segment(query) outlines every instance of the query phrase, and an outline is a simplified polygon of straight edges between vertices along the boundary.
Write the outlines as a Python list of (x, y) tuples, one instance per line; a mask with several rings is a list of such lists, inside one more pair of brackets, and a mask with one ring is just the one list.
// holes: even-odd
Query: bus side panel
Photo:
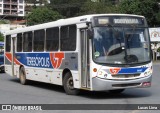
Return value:
[(11, 65), (6, 65), (5, 63), (5, 73), (11, 76), (12, 76), (12, 69)]
[(80, 88), (81, 87), (80, 84), (80, 78), (78, 72), (78, 52), (68, 52), (64, 54), (66, 55), (65, 56), (61, 65), (59, 69), (63, 70), (66, 69), (70, 70), (71, 73), (73, 78), (74, 83), (74, 87), (76, 88)]
[(12, 68), (10, 59), (8, 58), (6, 54), (5, 55), (5, 61), (4, 59), (5, 63), (5, 72), (10, 75), (12, 76)]
[(45, 69), (35, 68), (26, 67), (25, 71), (26, 70), (27, 79), (37, 81), (48, 83), (50, 83), (49, 75), (47, 74)]
[(80, 84), (80, 80), (79, 75), (77, 71), (71, 71), (73, 77), (74, 83), (74, 88), (78, 88), (77, 89), (81, 88)]
[(15, 68), (15, 74), (17, 77), (18, 79), (19, 77), (19, 73), (20, 65), (16, 65)]
[(54, 69), (50, 70), (46, 70), (46, 73), (49, 75), (50, 81), (52, 84), (62, 85), (62, 70), (57, 69), (53, 70)]
[[(38, 81), (55, 84), (60, 85), (62, 85), (62, 78), (63, 80), (62, 74), (65, 69), (69, 69), (72, 74), (75, 84), (74, 82), (75, 88), (80, 88), (79, 82), (78, 69), (78, 53), (76, 52), (66, 52), (68, 53), (60, 52), (54, 52), (46, 53), (48, 52), (44, 52), (42, 53), (16, 53), (16, 59), (19, 63), (19, 65), (23, 65), (25, 69), (26, 73), (26, 78), (30, 80)], [(17, 70), (15, 71), (18, 71), (18, 68), (16, 68)], [(19, 75), (19, 72), (16, 73)]]

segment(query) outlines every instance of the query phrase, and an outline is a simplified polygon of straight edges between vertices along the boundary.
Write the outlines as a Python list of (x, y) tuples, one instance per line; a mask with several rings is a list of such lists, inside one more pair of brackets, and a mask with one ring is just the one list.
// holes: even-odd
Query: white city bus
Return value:
[(57, 21), (37, 25), (19, 29), (11, 30), (5, 33), (5, 72), (11, 76), (15, 76), (20, 79), (21, 84), (26, 84), (28, 80), (37, 81), (59, 85), (63, 86), (66, 93), (69, 94), (77, 94), (81, 88), (82, 89), (92, 91), (109, 91), (113, 93), (119, 93), (128, 88), (151, 87), (152, 69), (152, 65), (150, 53), (150, 41), (149, 37), (148, 26), (146, 20), (143, 16), (123, 14), (95, 14), (93, 15), (88, 15), (66, 19), (62, 19)]

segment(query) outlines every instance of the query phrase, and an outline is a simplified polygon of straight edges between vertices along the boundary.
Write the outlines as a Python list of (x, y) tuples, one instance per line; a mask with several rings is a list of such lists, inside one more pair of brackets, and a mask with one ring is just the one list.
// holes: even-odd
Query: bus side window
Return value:
[(21, 34), (17, 34), (17, 52), (21, 52), (22, 50), (22, 34), (20, 33)]
[(53, 28), (50, 28), (46, 29), (46, 51), (58, 51), (59, 47), (59, 28), (57, 27)]
[(61, 49), (60, 47), (61, 51), (75, 51), (76, 49), (76, 25), (71, 25), (69, 26), (62, 26), (61, 29), (61, 35), (60, 39), (61, 43)]
[(72, 25), (70, 26), (69, 27), (69, 33), (70, 43), (70, 47), (72, 50), (76, 50), (76, 36), (77, 38), (76, 33), (76, 25)]
[(6, 41), (5, 44), (6, 42), (5, 46), (6, 44), (5, 50), (6, 52), (10, 52), (11, 50), (11, 35), (7, 35), (6, 37)]
[(40, 30), (34, 31), (34, 51), (44, 51), (44, 44), (45, 34), (45, 30), (43, 29), (44, 30)]
[(32, 40), (33, 34), (30, 30), (30, 32), (25, 32), (23, 35), (23, 51), (26, 52), (31, 52), (32, 50)]

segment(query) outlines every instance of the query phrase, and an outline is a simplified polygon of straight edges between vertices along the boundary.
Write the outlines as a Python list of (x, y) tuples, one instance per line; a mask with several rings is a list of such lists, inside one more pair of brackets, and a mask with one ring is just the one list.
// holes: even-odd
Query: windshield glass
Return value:
[(129, 27), (114, 27), (111, 26), (107, 27), (95, 27), (94, 29), (93, 48), (93, 58), (95, 62), (99, 63), (118, 64), (128, 64), (141, 63), (145, 62), (150, 61), (150, 47), (149, 42), (148, 29), (143, 27), (134, 27), (136, 26)]

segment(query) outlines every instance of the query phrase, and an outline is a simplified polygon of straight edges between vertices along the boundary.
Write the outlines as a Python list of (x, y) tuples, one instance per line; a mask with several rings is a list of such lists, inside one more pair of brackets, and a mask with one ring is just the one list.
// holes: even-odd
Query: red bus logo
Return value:
[(50, 57), (53, 68), (59, 68), (61, 66), (62, 62), (62, 61), (64, 58), (64, 53), (60, 52), (61, 53), (50, 53)]
[(118, 74), (118, 72), (122, 69), (120, 68), (112, 68), (111, 70), (110, 68), (110, 73), (114, 75), (117, 74)]

